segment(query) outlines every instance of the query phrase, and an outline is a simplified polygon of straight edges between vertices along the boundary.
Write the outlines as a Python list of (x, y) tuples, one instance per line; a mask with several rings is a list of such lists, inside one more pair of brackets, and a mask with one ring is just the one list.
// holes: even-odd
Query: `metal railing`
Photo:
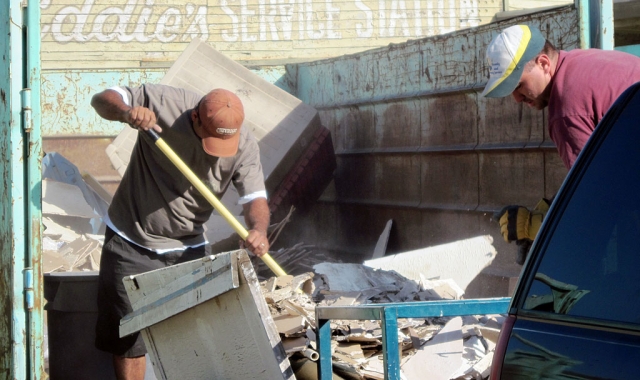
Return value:
[(352, 306), (328, 306), (316, 308), (316, 321), (317, 347), (319, 355), (318, 380), (332, 380), (331, 330), (330, 323), (331, 319), (350, 320), (380, 320), (382, 329), (382, 352), (384, 367), (384, 380), (400, 380), (400, 355), (398, 343), (398, 318), (415, 318), (448, 317), (473, 315), (506, 314), (508, 310), (511, 298), (507, 297), (497, 298), (460, 300), (427, 301), (415, 302), (371, 304)]

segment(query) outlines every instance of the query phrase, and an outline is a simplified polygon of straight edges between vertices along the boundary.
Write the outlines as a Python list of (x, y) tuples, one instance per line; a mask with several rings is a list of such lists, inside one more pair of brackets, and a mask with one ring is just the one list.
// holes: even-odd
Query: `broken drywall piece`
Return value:
[(358, 264), (326, 263), (321, 263), (313, 266), (315, 272), (323, 276), (326, 280), (331, 291), (346, 292), (360, 291), (387, 286), (394, 288), (399, 288), (397, 284), (401, 284), (407, 281), (397, 274), (386, 270), (377, 270)]
[(462, 318), (456, 317), (448, 322), (432, 339), (425, 344), (405, 363), (400, 367), (408, 380), (435, 379), (447, 379), (458, 370), (463, 363), (462, 358), (463, 347), (462, 330)]
[(376, 356), (369, 358), (366, 362), (362, 367), (363, 373), (366, 377), (366, 378), (380, 380), (384, 380), (384, 364), (381, 358)]
[[(74, 229), (69, 228), (62, 226), (55, 221), (51, 218), (43, 215), (42, 220), (43, 224), (45, 228), (42, 234), (52, 240), (48, 243), (53, 244), (51, 241), (57, 241), (60, 248), (66, 242), (71, 242), (79, 238), (80, 234), (74, 231)], [(77, 229), (80, 230), (86, 227), (82, 227)]]
[(90, 219), (98, 216), (84, 199), (81, 191), (77, 186), (46, 178), (42, 180), (42, 213), (48, 215), (61, 215), (78, 217)]
[(497, 253), (492, 244), (494, 239), (489, 235), (485, 235), (441, 245), (383, 257), (378, 259), (365, 261), (364, 265), (372, 268), (389, 270), (393, 270), (407, 278), (419, 282), (422, 274), (425, 278), (453, 279), (462, 289), (466, 289), (470, 282), (486, 267), (492, 262)]
[[(80, 173), (77, 167), (60, 154), (56, 152), (51, 152), (46, 154), (42, 161), (42, 178), (64, 183), (74, 186), (81, 192), (82, 196), (75, 200), (82, 199), (98, 216), (102, 217), (106, 214), (110, 203), (107, 199), (105, 194), (106, 190), (102, 189), (96, 191), (96, 189), (86, 183), (84, 178)], [(99, 191), (102, 195), (98, 195), (97, 191)]]
[(374, 249), (374, 252), (371, 259), (375, 259), (383, 257), (385, 255), (388, 241), (392, 225), (393, 220), (388, 220), (382, 232)]
[(305, 320), (302, 316), (298, 315), (280, 315), (273, 318), (278, 332), (286, 336), (290, 336), (297, 333), (301, 332), (306, 328)]
[[(96, 178), (89, 173), (83, 173), (82, 178), (87, 186), (88, 186), (107, 207), (108, 210), (108, 205), (112, 202), (113, 196), (109, 191), (104, 188)], [(106, 213), (106, 208), (103, 214), (100, 215), (104, 216)]]
[(421, 278), (419, 283), (421, 288), (419, 295), (421, 300), (433, 300), (456, 299), (461, 299), (465, 292), (452, 279), (432, 280)]
[(69, 264), (58, 252), (54, 251), (43, 251), (42, 260), (43, 273), (49, 273), (57, 271), (68, 271)]
[(452, 380), (479, 380), (488, 379), (490, 372), (492, 359), (493, 361), (494, 352), (489, 352), (489, 353), (472, 365), (463, 366), (455, 373), (451, 377)]

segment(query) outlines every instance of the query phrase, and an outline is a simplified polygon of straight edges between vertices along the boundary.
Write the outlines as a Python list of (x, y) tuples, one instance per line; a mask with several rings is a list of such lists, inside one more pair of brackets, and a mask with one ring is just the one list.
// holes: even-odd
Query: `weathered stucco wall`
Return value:
[(523, 22), (538, 26), (549, 39), (565, 50), (578, 47), (578, 21), (575, 7), (570, 6), (551, 12), (540, 13), (441, 36), (431, 37), (343, 57), (288, 66), (293, 83), (297, 83), (296, 95), (319, 110), (323, 124), (331, 130), (338, 159), (335, 186), (324, 194), (323, 199), (311, 213), (294, 225), (290, 238), (320, 245), (347, 259), (368, 259), (388, 219), (395, 220), (387, 252), (395, 253), (488, 234), (493, 235), (498, 254), (494, 268), (516, 276), (520, 270), (514, 263), (516, 247), (503, 242), (496, 222), (491, 220), (492, 213), (509, 204), (520, 204), (533, 207), (540, 198), (554, 196), (567, 172), (560, 160), (546, 130), (546, 114), (515, 103), (512, 98), (486, 99), (479, 96), (489, 76), (483, 53), (492, 37), (505, 27)]
[(44, 70), (79, 68), (102, 69), (168, 66), (184, 49), (193, 38), (198, 37), (208, 42), (231, 59), (250, 62), (279, 60), (289, 62), (338, 56), (415, 38), (440, 34), (489, 22), (495, 13), (501, 11), (502, 0), (297, 0), (194, 0), (187, 2), (176, 0), (41, 0), (42, 18), (42, 65)]

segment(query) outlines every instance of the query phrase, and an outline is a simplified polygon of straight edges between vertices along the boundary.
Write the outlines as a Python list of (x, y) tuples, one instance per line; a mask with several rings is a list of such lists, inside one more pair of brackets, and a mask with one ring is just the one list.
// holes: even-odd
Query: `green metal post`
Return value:
[(7, 186), (9, 193), (2, 200), (3, 206), (6, 202), (9, 206), (3, 226), (8, 234), (7, 245), (2, 255), (8, 255), (11, 261), (9, 265), (4, 267), (6, 275), (10, 276), (10, 286), (9, 290), (11, 319), (10, 334), (12, 346), (10, 350), (10, 371), (15, 379), (29, 378), (28, 341), (28, 324), (27, 309), (25, 303), (25, 279), (28, 274), (25, 270), (26, 249), (25, 190), (26, 181), (25, 174), (25, 142), (22, 121), (22, 90), (25, 84), (24, 77), (24, 56), (23, 11), (21, 2), (17, 0), (9, 0), (9, 52), (8, 56), (11, 74), (8, 78), (8, 90), (6, 97), (9, 107), (9, 124), (7, 129), (8, 133), (3, 140), (2, 144), (8, 155), (8, 159), (3, 161), (7, 175)]
[(579, 47), (583, 49), (596, 48), (611, 50), (614, 48), (614, 34), (613, 11), (613, 0), (576, 0), (576, 4), (579, 14), (579, 29), (580, 39)]
[(0, 2), (0, 18), (7, 21), (0, 25), (0, 33), (5, 39), (1, 45), (2, 57), (0, 64), (0, 169), (4, 185), (0, 189), (0, 264), (2, 269), (0, 277), (0, 379), (40, 379), (45, 377), (43, 358), (43, 311), (40, 258), (41, 244), (41, 162), (42, 154), (40, 130), (40, 4), (36, 1), (9, 0)]
[[(0, 189), (0, 245), (0, 303), (0, 379), (14, 379), (13, 363), (14, 351), (12, 330), (13, 322), (13, 306), (12, 302), (14, 294), (13, 276), (14, 270), (12, 260), (13, 255), (12, 242), (11, 201), (11, 190), (10, 186), (12, 179), (11, 167), (9, 163), (11, 158), (11, 146), (10, 142), (11, 130), (10, 126), (12, 118), (11, 111), (11, 61), (10, 57), (11, 51), (11, 44), (14, 40), (10, 38), (10, 31), (16, 30), (12, 23), (6, 22), (0, 22), (0, 35), (4, 39), (0, 45), (0, 100), (0, 170), (3, 180)], [(0, 4), (0, 20), (10, 20), (11, 3), (3, 0)]]
[(23, 127), (28, 144), (27, 151), (27, 187), (26, 191), (27, 225), (27, 251), (25, 279), (26, 302), (28, 310), (29, 336), (29, 359), (31, 378), (38, 379), (45, 378), (43, 345), (44, 339), (44, 300), (41, 248), (42, 224), (42, 149), (41, 126), (41, 69), (40, 48), (41, 44), (40, 27), (40, 1), (29, 1), (27, 6), (26, 21), (26, 65), (25, 72), (27, 93), (29, 94), (28, 108), (23, 103), (23, 115), (31, 115), (23, 119)]

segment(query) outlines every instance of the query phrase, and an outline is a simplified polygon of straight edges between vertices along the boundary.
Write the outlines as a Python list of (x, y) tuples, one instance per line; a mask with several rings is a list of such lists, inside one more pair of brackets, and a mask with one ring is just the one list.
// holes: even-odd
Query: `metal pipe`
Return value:
[(302, 351), (303, 356), (304, 356), (312, 361), (316, 362), (319, 358), (319, 353), (314, 350), (308, 347)]

